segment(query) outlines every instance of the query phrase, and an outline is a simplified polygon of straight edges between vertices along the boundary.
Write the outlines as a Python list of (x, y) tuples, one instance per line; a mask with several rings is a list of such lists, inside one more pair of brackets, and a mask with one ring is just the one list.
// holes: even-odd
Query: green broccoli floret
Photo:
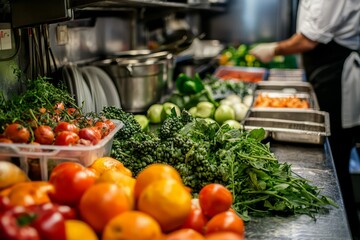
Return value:
[(124, 125), (118, 132), (116, 137), (118, 137), (122, 139), (128, 139), (136, 134), (141, 134), (142, 132), (141, 125), (137, 122), (132, 113), (128, 113), (119, 108), (112, 106), (108, 106), (110, 107), (104, 107), (104, 108), (101, 113), (101, 114), (107, 118), (120, 120), (123, 124)]
[(158, 130), (157, 128), (158, 137), (161, 139), (166, 139), (172, 137), (181, 129), (188, 123), (192, 122), (193, 118), (190, 113), (185, 110), (183, 110), (180, 116), (176, 116), (176, 112), (172, 111), (172, 114), (168, 116), (162, 124)]

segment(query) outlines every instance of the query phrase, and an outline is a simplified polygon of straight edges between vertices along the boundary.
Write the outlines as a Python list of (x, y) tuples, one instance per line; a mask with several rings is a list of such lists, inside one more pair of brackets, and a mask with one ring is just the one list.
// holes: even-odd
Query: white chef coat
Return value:
[(333, 40), (340, 45), (355, 50), (360, 50), (360, 0), (300, 0), (297, 22), (297, 32), (300, 32), (308, 38), (314, 41), (326, 44)]

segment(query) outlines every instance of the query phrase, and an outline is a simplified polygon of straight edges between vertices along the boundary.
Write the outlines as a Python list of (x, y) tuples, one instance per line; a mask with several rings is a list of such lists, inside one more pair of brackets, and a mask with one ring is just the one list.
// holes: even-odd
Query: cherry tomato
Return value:
[(99, 130), (95, 128), (89, 127), (84, 128), (80, 129), (79, 134), (78, 134), (81, 140), (82, 139), (88, 140), (94, 145), (96, 145), (101, 139), (101, 134)]
[(41, 125), (34, 130), (35, 141), (41, 144), (45, 144), (50, 145), (52, 144), (55, 138), (55, 135), (51, 127), (46, 125)]
[(47, 109), (43, 107), (41, 107), (40, 109), (39, 107), (39, 112), (42, 114), (46, 113)]
[(204, 229), (206, 224), (208, 221), (208, 220), (202, 212), (202, 211), (200, 208), (193, 205), (191, 211), (186, 220), (182, 226), (182, 228), (189, 228), (194, 230), (202, 234), (204, 233)]
[(74, 115), (78, 113), (77, 109), (75, 108), (68, 108), (67, 111), (69, 115)]
[(14, 142), (10, 139), (5, 137), (0, 137), (0, 143), (12, 143)]
[(4, 134), (7, 138), (11, 139), (14, 143), (26, 143), (29, 141), (30, 137), (30, 132), (27, 128), (20, 124), (16, 123), (12, 123), (5, 128)]
[(57, 103), (54, 107), (55, 110), (53, 111), (58, 114), (65, 109), (65, 106), (63, 102), (61, 102)]
[(55, 139), (54, 145), (61, 145), (65, 146), (72, 145), (76, 145), (80, 139), (80, 137), (75, 133), (71, 131), (61, 131), (63, 132), (59, 132)]
[(109, 134), (111, 130), (109, 125), (107, 123), (100, 121), (99, 121), (95, 123), (95, 127), (99, 129), (101, 133), (102, 138), (103, 138)]
[(210, 217), (212, 217), (219, 213), (226, 211), (231, 207), (233, 201), (231, 192), (225, 187), (223, 185), (215, 183), (212, 183), (205, 186), (200, 190), (199, 195), (199, 203), (202, 210), (205, 216)]
[(68, 206), (76, 207), (81, 198), (83, 194), (89, 187), (95, 183), (97, 176), (94, 172), (79, 164), (74, 162), (64, 162), (56, 166), (52, 171), (50, 175), (49, 182), (53, 185), (55, 189), (54, 193), (50, 194), (51, 201), (61, 204), (70, 205)]
[(111, 130), (115, 129), (116, 126), (114, 122), (109, 119), (107, 119), (104, 121), (107, 125), (108, 123), (108, 125), (110, 129)]
[(243, 220), (236, 214), (230, 211), (226, 211), (221, 213), (220, 213), (211, 218), (206, 225), (205, 230), (205, 235), (206, 235), (217, 232), (233, 232), (242, 236), (244, 236), (245, 228)]
[(188, 229), (182, 228), (184, 229), (180, 229), (170, 232), (169, 234), (165, 235), (163, 239), (166, 240), (205, 240), (205, 239), (201, 234), (196, 231), (192, 229)]
[(58, 134), (59, 132), (66, 131), (70, 131), (76, 133), (77, 135), (80, 129), (75, 124), (67, 122), (60, 122), (54, 129), (55, 134)]

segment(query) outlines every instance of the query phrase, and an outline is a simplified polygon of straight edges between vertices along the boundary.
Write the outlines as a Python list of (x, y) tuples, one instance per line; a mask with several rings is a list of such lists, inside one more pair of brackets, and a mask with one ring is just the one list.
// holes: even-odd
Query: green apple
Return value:
[(139, 114), (135, 114), (137, 115), (134, 115), (135, 120), (140, 124), (142, 130), (144, 131), (148, 131), (149, 129), (149, 120), (145, 115)]
[(162, 117), (163, 105), (161, 104), (152, 104), (147, 111), (147, 117), (151, 123), (155, 123), (155, 124), (163, 122), (162, 121)]
[(196, 117), (197, 109), (196, 105), (195, 107), (191, 107), (188, 111), (191, 115), (192, 117)]
[(162, 121), (166, 119), (166, 118), (172, 114), (172, 110), (174, 107), (177, 116), (180, 116), (181, 112), (179, 107), (175, 104), (170, 102), (166, 102), (161, 105), (163, 105), (162, 116)]
[(227, 120), (235, 120), (235, 113), (234, 109), (230, 106), (226, 105), (220, 105), (215, 111), (214, 117), (215, 121), (216, 121), (220, 124), (221, 124)]
[(226, 120), (222, 125), (228, 124), (231, 128), (236, 129), (242, 129), (242, 124), (239, 122), (235, 120)]
[(209, 102), (199, 102), (196, 106), (197, 110), (196, 113), (196, 117), (205, 118), (213, 118), (214, 113), (215, 109), (215, 105), (213, 103)]

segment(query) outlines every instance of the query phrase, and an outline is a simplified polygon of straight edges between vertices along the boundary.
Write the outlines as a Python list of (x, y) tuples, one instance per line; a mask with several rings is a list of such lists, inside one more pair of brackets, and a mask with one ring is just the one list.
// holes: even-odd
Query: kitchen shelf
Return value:
[(72, 0), (69, 5), (73, 8), (85, 8), (90, 7), (111, 8), (118, 7), (141, 8), (162, 8), (178, 10), (197, 10), (218, 11), (224, 11), (226, 8), (219, 6), (213, 6), (209, 4), (192, 4), (173, 2), (169, 1), (151, 0)]

